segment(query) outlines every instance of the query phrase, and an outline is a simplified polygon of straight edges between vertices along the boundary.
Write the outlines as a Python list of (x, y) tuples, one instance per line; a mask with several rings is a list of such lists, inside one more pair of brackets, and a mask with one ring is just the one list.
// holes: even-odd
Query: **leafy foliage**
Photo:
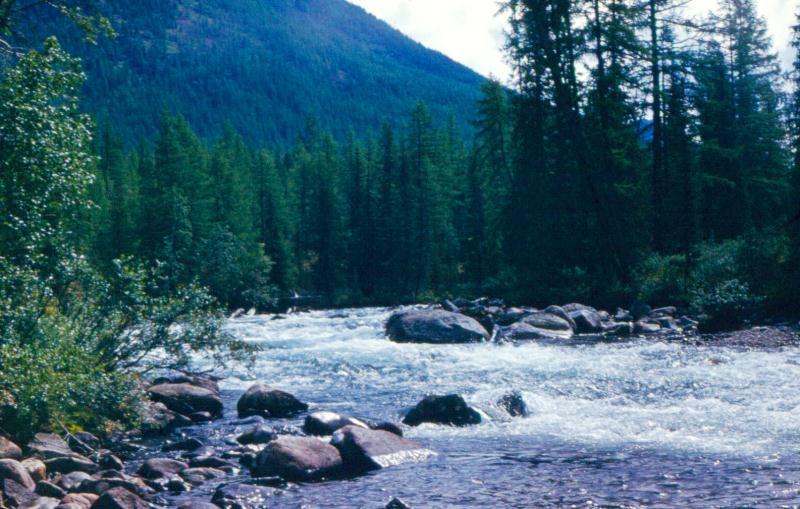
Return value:
[(150, 269), (129, 259), (113, 261), (103, 276), (88, 263), (80, 248), (81, 238), (75, 228), (96, 211), (87, 198), (94, 183), (95, 156), (91, 152), (91, 127), (87, 117), (77, 112), (77, 94), (83, 79), (75, 60), (67, 56), (51, 38), (40, 52), (33, 51), (21, 57), (16, 66), (7, 70), (0, 85), (0, 132), (2, 179), (0, 190), (0, 363), (0, 420), (3, 431), (23, 440), (37, 430), (62, 426), (101, 430), (135, 420), (141, 400), (136, 381), (142, 372), (156, 367), (189, 368), (194, 351), (210, 352), (215, 360), (234, 358), (245, 360), (251, 350), (225, 333), (215, 300), (201, 287), (191, 282), (171, 287), (161, 267)]

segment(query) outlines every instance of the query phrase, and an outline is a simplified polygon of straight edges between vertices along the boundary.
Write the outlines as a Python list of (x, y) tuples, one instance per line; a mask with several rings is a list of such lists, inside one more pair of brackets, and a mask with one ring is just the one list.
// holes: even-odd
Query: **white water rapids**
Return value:
[[(800, 349), (748, 350), (646, 340), (591, 344), (441, 345), (395, 344), (384, 337), (383, 326), (391, 311), (382, 308), (306, 312), (275, 320), (273, 316), (244, 317), (230, 322), (232, 332), (262, 347), (254, 370), (231, 365), (222, 388), (239, 392), (257, 380), (295, 394), (315, 408), (369, 418), (399, 421), (404, 410), (428, 394), (458, 393), (493, 419), (475, 427), (457, 428), (428, 425), (406, 430), (408, 436), (437, 450), (441, 458), (432, 464), (379, 473), (367, 480), (351, 481), (347, 490), (306, 488), (285, 499), (289, 507), (327, 507), (319, 501), (356, 496), (368, 507), (378, 507), (378, 493), (387, 494), (400, 490), (422, 507), (486, 507), (487, 501), (509, 496), (500, 506), (528, 507), (534, 496), (544, 505), (596, 501), (613, 504), (724, 506), (744, 499), (756, 503), (793, 501), (798, 495), (800, 436)], [(522, 393), (532, 415), (513, 420), (496, 407), (496, 400), (514, 389)], [(680, 481), (687, 468), (704, 479)], [(536, 476), (537, 482), (520, 491), (520, 481)], [(592, 470), (595, 461), (603, 464), (602, 472)], [(755, 481), (757, 488), (745, 488)]]

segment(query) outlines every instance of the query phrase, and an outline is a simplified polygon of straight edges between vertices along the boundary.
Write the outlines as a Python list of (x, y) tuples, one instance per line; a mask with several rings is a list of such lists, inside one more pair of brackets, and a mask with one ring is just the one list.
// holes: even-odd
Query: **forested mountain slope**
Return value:
[(56, 33), (67, 49), (82, 58), (88, 74), (84, 105), (100, 122), (108, 118), (128, 144), (151, 138), (157, 131), (161, 111), (184, 115), (201, 137), (213, 138), (220, 134), (226, 120), (250, 142), (259, 145), (293, 142), (310, 117), (340, 138), (353, 129), (358, 135), (368, 130), (377, 131), (382, 121), (405, 118), (418, 100), (426, 101), (434, 117), (443, 120), (452, 111), (460, 128), (469, 131), (482, 77), (441, 54), (423, 47), (360, 8), (341, 0), (101, 0), (99, 9), (111, 18), (119, 35), (114, 41), (102, 40), (94, 47), (80, 43), (79, 31), (47, 9), (31, 12), (26, 32), (42, 35)]

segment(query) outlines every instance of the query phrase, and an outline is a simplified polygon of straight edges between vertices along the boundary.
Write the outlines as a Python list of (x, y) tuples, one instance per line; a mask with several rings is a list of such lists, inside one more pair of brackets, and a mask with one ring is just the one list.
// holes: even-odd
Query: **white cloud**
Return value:
[(504, 79), (508, 77), (509, 69), (504, 60), (504, 55), (501, 49), (504, 40), (503, 31), (506, 23), (502, 16), (495, 16), (500, 6), (496, 0), (349, 0), (384, 20), (410, 37), (433, 49), (437, 50), (485, 75), (492, 74), (499, 78)]
[[(496, 16), (499, 6), (497, 0), (349, 0), (384, 20), (414, 39), (431, 48), (437, 50), (485, 75), (492, 74), (505, 81), (509, 76), (510, 70), (504, 59), (503, 50), (505, 20), (503, 16)], [(775, 50), (781, 54), (784, 65), (788, 66), (793, 54), (789, 46), (791, 34), (790, 28), (794, 21), (797, 7), (796, 0), (756, 0), (760, 14), (766, 18), (775, 43)], [(717, 0), (692, 0), (690, 10), (695, 13), (707, 13), (717, 6)]]

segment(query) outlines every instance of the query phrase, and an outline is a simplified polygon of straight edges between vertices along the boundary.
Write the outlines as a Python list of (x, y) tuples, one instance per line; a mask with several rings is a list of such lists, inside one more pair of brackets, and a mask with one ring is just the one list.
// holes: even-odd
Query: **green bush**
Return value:
[(748, 284), (736, 279), (732, 279), (701, 287), (693, 291), (692, 306), (702, 316), (701, 327), (708, 332), (713, 332), (725, 330), (731, 330), (741, 327), (763, 301), (761, 297), (755, 296), (751, 293)]
[(115, 272), (103, 278), (81, 259), (63, 265), (53, 278), (43, 279), (35, 272), (19, 268), (0, 258), (0, 415), (2, 431), (23, 442), (34, 432), (44, 429), (59, 431), (62, 426), (102, 433), (110, 429), (135, 424), (143, 398), (138, 385), (141, 374), (154, 369), (190, 369), (193, 353), (202, 351), (220, 364), (228, 359), (249, 360), (252, 349), (228, 335), (222, 328), (223, 320), (214, 301), (202, 287), (191, 285), (180, 288), (172, 295), (162, 295), (158, 286), (158, 271), (147, 269), (128, 260), (115, 262)]

